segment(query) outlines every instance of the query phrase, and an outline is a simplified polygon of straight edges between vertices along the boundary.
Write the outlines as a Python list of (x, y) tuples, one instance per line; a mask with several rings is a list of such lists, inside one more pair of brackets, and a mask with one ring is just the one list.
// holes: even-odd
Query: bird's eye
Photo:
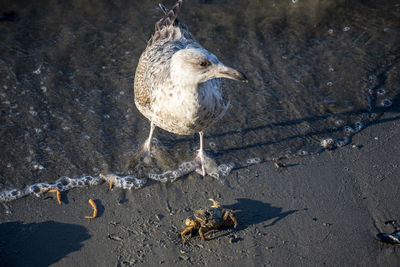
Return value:
[(209, 63), (208, 61), (201, 61), (200, 64), (200, 66), (205, 67), (206, 67), (210, 64)]

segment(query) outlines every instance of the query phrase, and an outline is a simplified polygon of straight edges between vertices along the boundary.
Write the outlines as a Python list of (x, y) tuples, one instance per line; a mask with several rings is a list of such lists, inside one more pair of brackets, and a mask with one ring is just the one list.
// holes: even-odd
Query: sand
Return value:
[[(393, 232), (393, 226), (384, 223), (388, 220), (400, 219), (399, 179), (400, 173), (400, 134), (399, 109), (396, 105), (375, 123), (353, 137), (351, 145), (332, 151), (326, 151), (318, 155), (285, 160), (286, 167), (277, 169), (271, 161), (233, 171), (227, 179), (228, 183), (224, 185), (210, 177), (203, 178), (194, 173), (172, 183), (154, 183), (138, 190), (128, 191), (117, 189), (109, 190), (106, 184), (86, 189), (77, 189), (62, 193), (62, 205), (58, 204), (53, 193), (42, 198), (28, 197), (0, 206), (0, 261), (2, 266), (154, 266), (162, 264), (169, 266), (197, 265), (226, 266), (400, 266), (400, 246), (386, 244), (376, 240), (375, 235), (380, 232)], [(211, 241), (203, 242), (196, 234), (185, 245), (178, 234), (184, 229), (184, 220), (196, 209), (208, 206), (210, 196), (216, 199), (229, 209), (234, 209), (239, 225), (236, 230), (227, 227), (211, 234)], [(90, 220), (83, 217), (93, 213), (88, 201), (92, 197), (99, 207), (98, 218)]]
[[(140, 190), (109, 189), (107, 184), (62, 192), (60, 206), (52, 192), (38, 198), (31, 196), (7, 203), (0, 203), (0, 266), (182, 266), (186, 265), (239, 266), (400, 266), (400, 245), (389, 245), (376, 240), (376, 233), (395, 231), (387, 220), (400, 220), (400, 169), (399, 38), (398, 7), (394, 1), (354, 1), (205, 1), (195, 0), (183, 6), (182, 18), (200, 42), (228, 65), (239, 68), (249, 76), (250, 84), (230, 87), (232, 107), (221, 122), (206, 134), (208, 149), (212, 141), (220, 149), (229, 150), (243, 163), (250, 157), (272, 158), (279, 151), (303, 149), (311, 144), (318, 149), (322, 137), (342, 138), (347, 133), (331, 131), (337, 120), (351, 117), (347, 123), (352, 126), (367, 112), (384, 112), (390, 98), (394, 105), (379, 118), (354, 136), (349, 144), (339, 149), (282, 161), (287, 167), (277, 169), (271, 161), (233, 170), (224, 184), (214, 178), (193, 173), (171, 183), (150, 182)], [(53, 182), (64, 175), (74, 177), (102, 172), (123, 170), (127, 159), (147, 138), (149, 123), (135, 108), (133, 102), (133, 79), (137, 62), (160, 14), (156, 0), (141, 1), (99, 1), (95, 2), (75, 1), (65, 5), (54, 1), (11, 1), (2, 3), (3, 12), (16, 11), (0, 18), (0, 83), (2, 109), (0, 186), (29, 184), (41, 181)], [(236, 230), (227, 227), (209, 235), (211, 241), (203, 242), (196, 234), (185, 244), (180, 237), (185, 219), (197, 209), (210, 205), (209, 198), (214, 198), (226, 208), (234, 211), (239, 224)], [(186, 161), (198, 147), (198, 136), (180, 137), (165, 134), (160, 130), (155, 134), (163, 145), (171, 143), (179, 162)], [(84, 219), (93, 213), (88, 199), (93, 199), (98, 207), (98, 219)], [(219, 155), (226, 164), (232, 155)], [(169, 7), (175, 1), (161, 1)]]

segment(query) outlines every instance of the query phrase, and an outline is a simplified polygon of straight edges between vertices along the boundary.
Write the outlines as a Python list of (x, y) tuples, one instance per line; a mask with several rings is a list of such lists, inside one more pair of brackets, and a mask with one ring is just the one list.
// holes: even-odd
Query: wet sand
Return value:
[[(119, 189), (109, 190), (106, 184), (86, 189), (78, 189), (63, 193), (61, 207), (52, 194), (42, 198), (28, 197), (0, 206), (0, 262), (5, 266), (153, 266), (161, 264), (169, 266), (197, 265), (246, 266), (398, 266), (400, 262), (400, 246), (387, 245), (375, 240), (377, 232), (392, 232), (394, 228), (383, 223), (388, 220), (400, 219), (399, 181), (400, 161), (398, 157), (400, 150), (400, 115), (398, 104), (371, 126), (354, 136), (352, 144), (340, 149), (324, 152), (319, 155), (287, 160), (285, 168), (278, 169), (270, 162), (264, 163), (233, 171), (228, 178), (228, 184), (224, 185), (210, 177), (201, 178), (198, 174), (191, 174), (173, 183), (154, 183), (142, 189), (129, 191)], [(185, 245), (178, 234), (184, 229), (183, 221), (195, 209), (209, 205), (209, 197), (217, 198), (226, 208), (234, 209), (239, 225), (236, 230), (226, 228), (210, 235), (211, 241), (203, 242), (196, 234)], [(88, 202), (89, 198), (94, 199), (99, 209), (99, 217), (92, 220), (84, 219), (84, 215), (92, 215), (92, 210)]]
[[(384, 244), (374, 239), (377, 233), (394, 231), (385, 221), (400, 220), (399, 180), (400, 152), (399, 60), (398, 5), (390, 1), (350, 5), (346, 2), (306, 1), (271, 2), (215, 1), (194, 1), (184, 5), (182, 17), (201, 43), (230, 65), (242, 68), (251, 79), (249, 86), (227, 88), (231, 93), (232, 107), (223, 120), (206, 134), (206, 142), (217, 147), (207, 151), (221, 163), (237, 162), (239, 167), (226, 177), (226, 185), (209, 176), (203, 178), (194, 172), (172, 183), (149, 182), (143, 189), (129, 191), (116, 188), (110, 191), (107, 184), (62, 192), (60, 206), (51, 192), (40, 198), (31, 196), (7, 203), (0, 203), (0, 266), (171, 266), (195, 265), (224, 266), (400, 266), (400, 247)], [(66, 6), (50, 1), (25, 3), (17, 1), (4, 6), (2, 10), (17, 11), (2, 18), (0, 61), (1, 119), (0, 188), (22, 187), (43, 181), (52, 182), (65, 175), (72, 177), (122, 171), (128, 159), (147, 137), (149, 124), (133, 105), (133, 79), (137, 61), (160, 13), (153, 0), (139, 2), (105, 1), (94, 5), (78, 1)], [(212, 240), (203, 243), (197, 234), (184, 244), (179, 235), (184, 228), (183, 221), (197, 209), (211, 205), (207, 198), (213, 198), (234, 211), (239, 224), (236, 230), (225, 228), (210, 235)], [(177, 137), (159, 130), (157, 137), (173, 156), (165, 159), (176, 163), (190, 160), (198, 146), (197, 137)], [(346, 145), (339, 149), (300, 157), (298, 152), (318, 151), (324, 138), (334, 138)], [(98, 218), (92, 220), (83, 218), (93, 213), (88, 199), (94, 199), (99, 209)], [(270, 159), (288, 155), (282, 162), (287, 166), (278, 170)], [(260, 158), (263, 163), (246, 167), (247, 159)], [(365, 120), (360, 132), (345, 132)]]
[[(221, 164), (233, 164), (244, 167), (253, 159), (266, 160), (283, 157), (291, 158), (320, 151), (322, 140), (333, 140), (335, 146), (343, 146), (360, 130), (366, 127), (399, 98), (400, 38), (400, 6), (394, 1), (360, 2), (310, 0), (306, 1), (204, 1), (185, 1), (180, 17), (203, 46), (217, 56), (225, 64), (238, 69), (248, 76), (249, 84), (225, 81), (224, 90), (231, 100), (231, 107), (222, 120), (206, 131), (205, 145), (211, 157)], [(0, 189), (23, 188), (39, 182), (54, 182), (62, 176), (74, 177), (95, 176), (105, 172), (132, 174), (138, 177), (148, 176), (149, 171), (125, 167), (147, 138), (150, 124), (134, 106), (134, 76), (138, 60), (154, 28), (154, 24), (162, 15), (155, 0), (129, 1), (100, 1), (95, 5), (88, 1), (73, 1), (66, 5), (47, 0), (28, 3), (20, 0), (0, 3), (0, 42), (0, 163)], [(155, 136), (169, 151), (155, 167), (162, 172), (176, 170), (179, 164), (192, 160), (199, 145), (198, 136), (178, 136), (156, 129)], [(161, 1), (167, 6), (172, 6), (175, 0)]]

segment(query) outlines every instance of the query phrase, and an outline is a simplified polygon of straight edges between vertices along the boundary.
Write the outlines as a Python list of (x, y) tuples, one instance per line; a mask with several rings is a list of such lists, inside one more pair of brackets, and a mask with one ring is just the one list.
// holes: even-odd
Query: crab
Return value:
[(232, 211), (222, 208), (218, 202), (213, 199), (208, 199), (214, 203), (210, 208), (196, 210), (192, 216), (188, 217), (185, 221), (185, 226), (187, 227), (181, 234), (183, 241), (186, 242), (185, 235), (193, 231), (198, 230), (200, 236), (203, 241), (209, 240), (205, 237), (205, 233), (211, 230), (218, 229), (223, 225), (234, 226), (235, 229), (238, 224), (236, 219), (234, 216)]

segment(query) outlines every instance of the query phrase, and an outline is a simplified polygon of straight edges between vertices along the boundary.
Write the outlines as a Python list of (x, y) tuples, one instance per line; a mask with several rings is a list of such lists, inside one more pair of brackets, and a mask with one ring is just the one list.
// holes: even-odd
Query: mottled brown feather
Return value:
[[(160, 8), (166, 15), (156, 23), (155, 32), (148, 42), (147, 46), (140, 58), (136, 72), (134, 84), (135, 104), (140, 112), (157, 126), (173, 133), (187, 135), (204, 130), (222, 117), (228, 107), (229, 103), (217, 98), (214, 94), (206, 93), (210, 91), (220, 92), (220, 79), (212, 79), (199, 86), (199, 95), (187, 100), (194, 102), (194, 107), (199, 105), (198, 110), (189, 114), (191, 117), (182, 118), (182, 113), (176, 118), (176, 114), (165, 112), (159, 109), (160, 100), (165, 105), (176, 104), (171, 96), (180, 92), (175, 92), (174, 83), (170, 78), (171, 60), (172, 56), (178, 51), (188, 47), (195, 48), (204, 49), (195, 39), (186, 26), (177, 19), (178, 14), (182, 4), (182, 0), (180, 0), (169, 10), (161, 5)], [(197, 98), (204, 98), (204, 94), (208, 94), (208, 98), (212, 97), (213, 105), (202, 107)]]
[(163, 43), (185, 39), (196, 41), (185, 25), (177, 19), (178, 14), (182, 5), (182, 0), (178, 0), (173, 7), (169, 10), (164, 6), (160, 4), (160, 9), (164, 12), (165, 16), (156, 23), (155, 32), (149, 40), (146, 48), (140, 58), (136, 71), (134, 85), (135, 103), (144, 108), (148, 109), (151, 103), (151, 87), (146, 83), (145, 76), (145, 72), (148, 68), (148, 63), (153, 61), (155, 59), (159, 58), (160, 50), (158, 53), (154, 53), (154, 47), (159, 47), (163, 44), (154, 45), (159, 42)]

